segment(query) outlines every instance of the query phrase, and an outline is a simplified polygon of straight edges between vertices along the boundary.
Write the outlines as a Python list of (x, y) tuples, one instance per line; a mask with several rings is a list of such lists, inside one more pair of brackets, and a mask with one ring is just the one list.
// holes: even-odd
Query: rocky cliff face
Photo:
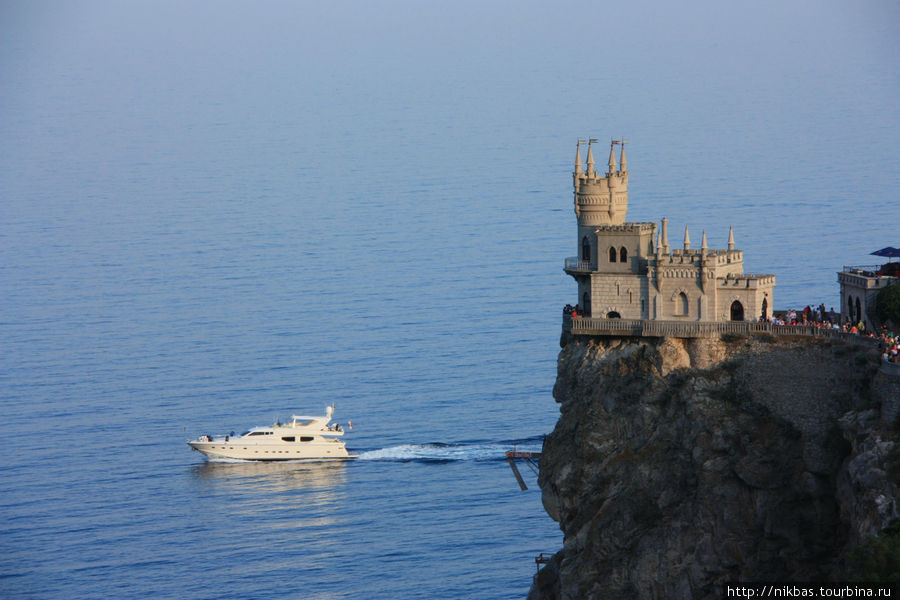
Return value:
[(554, 432), (545, 440), (539, 478), (544, 506), (565, 533), (564, 546), (536, 577), (528, 599), (652, 598), (667, 599), (720, 598), (724, 581), (826, 580), (841, 573), (849, 549), (882, 529), (897, 515), (900, 444), (893, 419), (882, 419), (882, 406), (895, 405), (893, 381), (881, 382), (877, 352), (851, 344), (811, 339), (796, 340), (767, 338), (726, 340), (575, 339), (566, 344), (560, 355), (554, 395), (562, 412)]

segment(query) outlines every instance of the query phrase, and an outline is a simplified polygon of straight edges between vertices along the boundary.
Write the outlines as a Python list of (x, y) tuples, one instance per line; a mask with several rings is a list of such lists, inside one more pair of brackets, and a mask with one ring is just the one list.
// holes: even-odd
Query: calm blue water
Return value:
[[(542, 510), (537, 488), (520, 492), (502, 455), (513, 446), (537, 450), (559, 414), (551, 395), (562, 305), (574, 301), (574, 284), (561, 272), (564, 257), (577, 253), (570, 173), (577, 137), (627, 137), (631, 179), (630, 221), (669, 219), (674, 245), (687, 223), (697, 244), (705, 227), (711, 247), (723, 247), (732, 223), (749, 271), (777, 274), (776, 308), (838, 302), (835, 273), (842, 265), (874, 263), (868, 252), (898, 243), (900, 154), (898, 6), (891, 2), (761, 3), (729, 13), (717, 3), (667, 8), (648, 3), (594, 4), (361, 2), (338, 3), (127, 2), (0, 5), (0, 597), (110, 598), (124, 596), (218, 598), (522, 598), (530, 585), (536, 554), (559, 548), (562, 535)], [(188, 436), (242, 429), (297, 412), (318, 412), (333, 401), (338, 420), (356, 425), (347, 442), (362, 458), (347, 464), (208, 464), (183, 443)]]

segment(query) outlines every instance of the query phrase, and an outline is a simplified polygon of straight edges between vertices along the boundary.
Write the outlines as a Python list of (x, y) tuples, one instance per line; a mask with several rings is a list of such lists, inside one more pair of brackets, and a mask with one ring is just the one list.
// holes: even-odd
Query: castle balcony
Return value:
[(566, 273), (570, 275), (585, 274), (591, 273), (593, 270), (590, 261), (586, 260), (582, 260), (577, 257), (571, 257), (565, 259), (564, 269)]

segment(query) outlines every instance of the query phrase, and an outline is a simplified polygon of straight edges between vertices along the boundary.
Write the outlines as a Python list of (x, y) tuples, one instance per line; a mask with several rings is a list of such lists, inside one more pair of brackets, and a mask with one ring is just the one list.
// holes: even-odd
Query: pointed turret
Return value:
[(614, 152), (614, 146), (616, 142), (614, 140), (611, 144), (609, 159), (608, 165), (609, 169), (608, 173), (611, 175), (616, 172), (616, 162)]
[(656, 241), (655, 252), (657, 259), (660, 259), (662, 254), (662, 248), (660, 234), (661, 236), (660, 231), (657, 231), (656, 237)]
[(625, 148), (625, 140), (621, 140), (622, 147), (620, 157), (620, 172), (627, 172), (627, 166)]
[(578, 141), (576, 149), (575, 168), (574, 174), (577, 176), (582, 174), (582, 163), (580, 153), (580, 148), (581, 140)]
[(668, 239), (667, 234), (667, 225), (668, 221), (667, 218), (662, 218), (662, 238), (663, 254), (670, 254), (670, 248)]
[(687, 224), (685, 227), (684, 242), (684, 250), (686, 251), (690, 250), (690, 244), (691, 246), (688, 228)]
[(596, 178), (596, 173), (594, 169), (594, 159), (591, 145), (594, 140), (590, 140), (588, 144), (587, 165), (587, 170), (586, 174), (588, 178)]
[(701, 249), (701, 256), (706, 257), (708, 249), (707, 243), (707, 239), (706, 234), (704, 229), (702, 234)]
[(728, 250), (733, 252), (735, 245), (733, 230), (733, 226), (730, 226), (728, 242)]

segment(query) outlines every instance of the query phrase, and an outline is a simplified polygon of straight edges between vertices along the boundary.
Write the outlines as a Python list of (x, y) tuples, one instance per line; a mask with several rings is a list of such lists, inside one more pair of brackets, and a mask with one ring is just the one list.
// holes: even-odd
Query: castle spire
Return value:
[(684, 244), (684, 249), (685, 251), (690, 250), (690, 244), (691, 246), (688, 228), (687, 224), (685, 227)]
[(614, 140), (611, 143), (609, 159), (608, 165), (609, 169), (609, 174), (611, 175), (615, 173), (616, 169), (616, 162), (614, 152), (614, 147), (618, 142)]
[(704, 229), (702, 234), (701, 249), (701, 254), (705, 257), (707, 253), (708, 248), (707, 243), (707, 239), (706, 234)]
[(664, 254), (670, 254), (670, 250), (669, 243), (667, 235), (667, 228), (668, 220), (664, 217), (662, 220), (662, 245)]
[(735, 243), (734, 239), (733, 226), (730, 226), (728, 242), (728, 248), (729, 252), (734, 250)]
[(594, 159), (591, 144), (596, 140), (590, 139), (588, 143), (587, 166), (587, 171), (586, 173), (589, 178), (593, 178), (597, 175), (594, 169)]
[(575, 165), (575, 169), (574, 174), (577, 176), (582, 173), (582, 163), (580, 153), (580, 145), (583, 141), (579, 139), (577, 143), (576, 152)]
[(626, 141), (623, 139), (621, 142), (622, 147), (620, 157), (620, 172), (627, 172), (627, 166), (625, 148)]

